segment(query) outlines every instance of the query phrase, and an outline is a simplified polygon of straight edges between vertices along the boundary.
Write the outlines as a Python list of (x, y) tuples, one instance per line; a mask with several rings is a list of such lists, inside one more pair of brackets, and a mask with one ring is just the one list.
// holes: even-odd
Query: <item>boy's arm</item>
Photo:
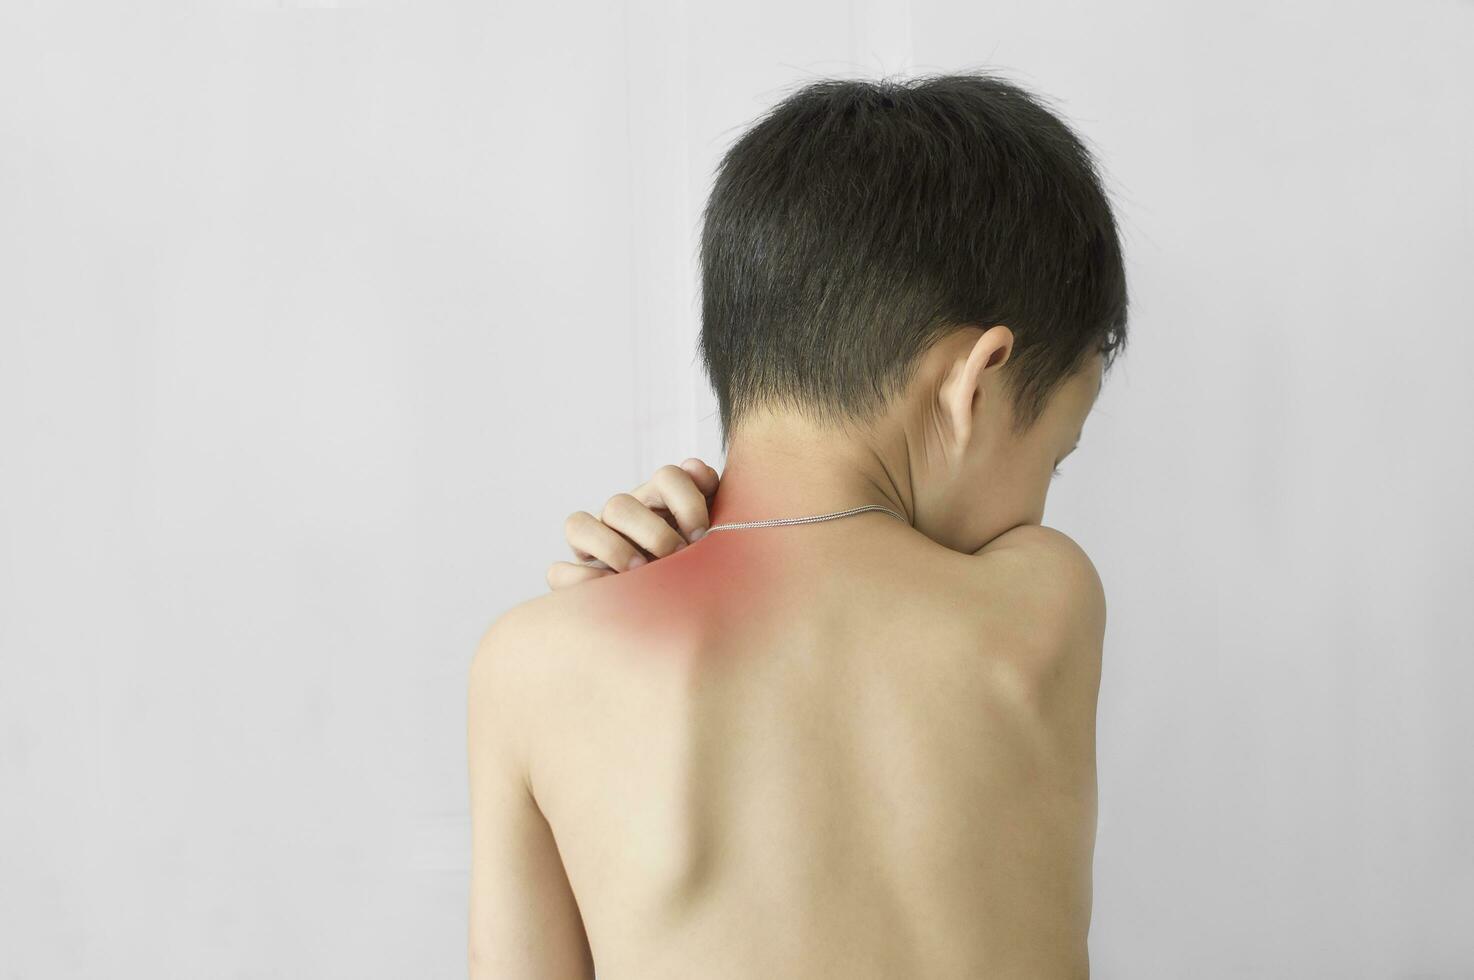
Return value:
[(517, 609), (494, 623), (482, 639), (469, 672), (468, 741), (472, 834), (469, 940), (469, 973), (471, 980), (589, 980), (595, 975), (589, 942), (552, 833), (533, 796), (528, 778), (526, 675), (521, 665), (527, 661), (526, 632), (518, 627)]

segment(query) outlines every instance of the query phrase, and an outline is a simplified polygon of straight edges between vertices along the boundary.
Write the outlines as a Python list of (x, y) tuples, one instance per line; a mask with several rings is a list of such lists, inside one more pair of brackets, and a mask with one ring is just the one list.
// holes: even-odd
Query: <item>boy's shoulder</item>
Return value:
[(1104, 626), (1105, 600), (1103, 585), (1095, 565), (1082, 547), (1064, 532), (1042, 525), (1021, 525), (997, 536), (974, 554), (987, 560), (987, 571), (1021, 601), (1053, 620), (1068, 622), (1086, 629)]

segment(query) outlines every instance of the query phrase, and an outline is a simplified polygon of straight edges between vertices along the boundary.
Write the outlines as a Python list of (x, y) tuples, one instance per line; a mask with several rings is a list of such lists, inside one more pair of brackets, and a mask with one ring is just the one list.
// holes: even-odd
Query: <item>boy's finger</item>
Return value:
[(637, 500), (653, 509), (659, 508), (669, 512), (684, 539), (688, 542), (698, 540), (709, 525), (707, 498), (689, 471), (675, 465), (667, 465), (659, 468), (649, 481), (634, 493)]
[(634, 545), (617, 531), (587, 512), (578, 511), (568, 517), (564, 524), (565, 538), (575, 557), (581, 561), (591, 558), (601, 561), (610, 568), (619, 571), (628, 570), (636, 557), (643, 563), (644, 557)]
[(560, 561), (554, 563), (549, 567), (546, 578), (549, 588), (555, 591), (581, 582), (614, 574), (612, 569), (596, 567), (578, 563)]
[(710, 497), (716, 492), (720, 479), (717, 471), (698, 458), (693, 457), (685, 460), (680, 464), (680, 468), (690, 474), (698, 487), (706, 497)]
[[(683, 537), (648, 505), (632, 494), (620, 493), (610, 498), (600, 516), (600, 520), (609, 528), (657, 558), (668, 556), (687, 544)], [(687, 487), (688, 491), (695, 492), (693, 487)], [(614, 562), (609, 562), (616, 567), (620, 567)]]

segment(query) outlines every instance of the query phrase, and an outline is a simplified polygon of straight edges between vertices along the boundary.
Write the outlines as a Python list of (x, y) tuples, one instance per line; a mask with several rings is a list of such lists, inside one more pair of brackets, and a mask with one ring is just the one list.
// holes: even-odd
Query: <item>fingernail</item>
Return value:
[(631, 570), (646, 563), (648, 561), (643, 556), (637, 555), (632, 557), (627, 564), (627, 570)]
[(689, 537), (691, 542), (694, 542), (701, 539), (706, 532), (706, 528), (696, 528), (691, 532)]

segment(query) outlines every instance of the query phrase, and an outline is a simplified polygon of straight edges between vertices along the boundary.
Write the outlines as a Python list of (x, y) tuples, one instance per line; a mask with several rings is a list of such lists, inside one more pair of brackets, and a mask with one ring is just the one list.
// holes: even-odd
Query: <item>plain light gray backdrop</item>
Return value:
[(468, 846), (464, 680), (476, 639), (498, 613), (541, 590), (566, 517), (693, 453), (720, 465), (714, 407), (695, 362), (697, 223), (715, 161), (745, 125), (798, 84), (819, 77), (993, 68), (1048, 96), (1098, 152), (1121, 217), (1134, 302), (1131, 344), (1052, 494), (1047, 521), (1082, 542), (1103, 574), (1110, 607), (1099, 726), (1100, 812), (1091, 957), (1100, 978), (1445, 978), (1474, 976), (1474, 646), (1471, 629), (1474, 378), (1474, 5), (1464, 0), (1244, 4), (765, 0), (736, 4), (666, 2), (469, 8), (384, 3), (340, 10), (243, 3), (210, 9), (4, 4), (0, 19), (0, 978), (396, 978), (464, 975)]

